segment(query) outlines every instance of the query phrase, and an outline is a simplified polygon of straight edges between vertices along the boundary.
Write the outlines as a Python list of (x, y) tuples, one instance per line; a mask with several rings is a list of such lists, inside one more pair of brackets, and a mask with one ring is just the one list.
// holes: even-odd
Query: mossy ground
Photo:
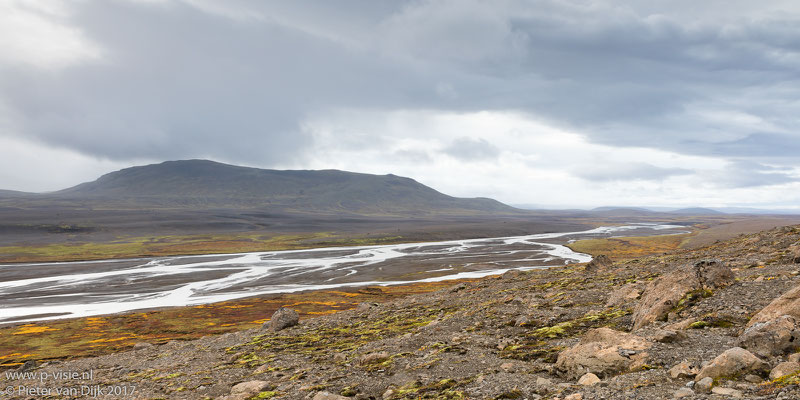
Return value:
[(679, 249), (685, 241), (694, 234), (679, 234), (677, 235), (664, 235), (641, 237), (625, 237), (613, 238), (580, 240), (566, 245), (574, 251), (594, 255), (604, 254), (615, 260), (631, 259), (641, 257), (661, 254)]
[[(450, 281), (383, 287), (370, 287), (358, 289), (333, 291), (319, 291), (253, 298), (189, 307), (178, 307), (154, 311), (33, 323), (0, 327), (0, 367), (18, 365), (30, 359), (41, 360), (95, 356), (129, 349), (137, 342), (162, 343), (172, 340), (190, 340), (205, 336), (237, 331), (257, 327), (264, 323), (277, 308), (284, 306), (297, 310), (304, 319), (354, 308), (361, 302), (383, 302), (411, 294), (431, 292), (457, 283)], [(340, 332), (341, 336), (347, 336), (351, 332)]]

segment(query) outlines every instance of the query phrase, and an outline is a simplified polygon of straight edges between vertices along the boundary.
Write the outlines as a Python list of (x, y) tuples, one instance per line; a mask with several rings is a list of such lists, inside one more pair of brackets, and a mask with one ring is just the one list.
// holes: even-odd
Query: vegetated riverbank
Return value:
[[(800, 285), (800, 227), (789, 227), (741, 237), (695, 250), (678, 249), (664, 254), (615, 262), (506, 273), (502, 277), (457, 284), (434, 292), (409, 296), (379, 304), (364, 302), (355, 309), (309, 319), (277, 332), (266, 327), (153, 346), (137, 345), (136, 350), (27, 368), (41, 375), (58, 370), (94, 371), (93, 384), (109, 387), (136, 387), (134, 398), (195, 398), (366, 399), (468, 398), (491, 399), (527, 398), (598, 399), (666, 399), (684, 396), (709, 399), (711, 395), (755, 399), (796, 398), (800, 393), (796, 350), (789, 339), (799, 329), (800, 311), (795, 301)], [(18, 377), (7, 380), (7, 385), (34, 388), (45, 387), (51, 382)], [(788, 336), (761, 334), (786, 331)], [(25, 398), (12, 393), (9, 398)]]
[[(471, 282), (475, 279), (453, 281), (423, 282), (392, 286), (376, 286), (310, 291), (296, 293), (261, 296), (189, 307), (174, 307), (156, 310), (60, 320), (0, 325), (0, 363), (10, 367), (32, 359), (43, 360), (105, 354), (128, 349), (138, 342), (162, 343), (171, 340), (184, 340), (252, 328), (259, 325), (280, 306), (287, 305), (297, 310), (304, 319), (354, 308), (362, 302), (383, 302), (396, 299), (407, 295), (435, 291), (459, 282)], [(608, 254), (615, 258), (623, 254), (613, 251)], [(652, 236), (645, 239), (658, 241), (661, 236)]]

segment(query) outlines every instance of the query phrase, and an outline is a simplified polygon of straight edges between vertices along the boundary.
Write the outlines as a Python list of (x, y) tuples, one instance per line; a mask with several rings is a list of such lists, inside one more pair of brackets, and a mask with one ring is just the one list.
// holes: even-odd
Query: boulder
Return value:
[(725, 351), (701, 369), (696, 378), (696, 382), (706, 378), (716, 379), (723, 377), (728, 377), (728, 378), (751, 373), (762, 375), (768, 370), (768, 365), (750, 352), (740, 347), (735, 347)]
[(592, 386), (596, 384), (601, 382), (601, 380), (595, 374), (591, 373), (586, 373), (578, 380), (578, 384), (580, 385), (587, 386)]
[(800, 263), (800, 244), (794, 244), (787, 249), (786, 256), (785, 255), (787, 263)]
[(749, 328), (756, 324), (771, 321), (786, 314), (800, 320), (800, 284), (777, 298), (751, 318), (746, 327)]
[(268, 382), (259, 380), (249, 381), (240, 383), (235, 385), (231, 388), (231, 395), (238, 397), (251, 397), (257, 395), (261, 392), (268, 389), (270, 386)]
[(735, 283), (735, 275), (731, 269), (726, 267), (724, 263), (718, 260), (704, 260), (694, 264), (694, 271), (702, 289), (713, 289), (728, 286)]
[(17, 369), (19, 372), (26, 373), (30, 372), (36, 369), (37, 367), (37, 362), (34, 360), (30, 360), (26, 361)]
[(270, 320), (264, 323), (263, 327), (268, 328), (274, 331), (279, 331), (286, 328), (297, 325), (299, 321), (299, 316), (296, 311), (285, 307), (280, 307), (272, 316)]
[(615, 307), (628, 306), (638, 300), (641, 295), (642, 290), (639, 284), (630, 283), (622, 286), (611, 293), (608, 298), (605, 305), (607, 307)]
[(800, 371), (800, 363), (789, 361), (780, 363), (772, 369), (769, 375), (769, 380), (774, 380), (794, 373)]
[(664, 319), (670, 311), (681, 305), (681, 300), (685, 301), (690, 292), (700, 291), (704, 292), (729, 285), (735, 282), (735, 277), (732, 271), (720, 261), (712, 260), (703, 260), (691, 266), (683, 266), (672, 272), (661, 276), (649, 284), (644, 291), (641, 300), (633, 312), (634, 330), (641, 328), (655, 321)]
[(641, 337), (607, 328), (599, 328), (588, 331), (582, 338), (580, 343), (560, 353), (555, 366), (557, 370), (569, 378), (574, 379), (588, 373), (592, 373), (600, 377), (609, 376), (618, 373), (635, 369), (643, 365), (644, 361), (648, 356), (645, 350), (651, 347), (651, 343)]
[(690, 365), (685, 361), (674, 365), (669, 371), (670, 377), (674, 379), (683, 379), (692, 378), (697, 375), (698, 369)]
[(519, 277), (521, 274), (519, 270), (511, 269), (502, 274), (501, 277), (503, 279), (513, 279)]
[(599, 271), (605, 269), (609, 268), (613, 266), (613, 262), (608, 256), (601, 254), (591, 260), (585, 267), (585, 271), (590, 273), (594, 273)]
[(746, 328), (738, 340), (738, 346), (745, 348), (757, 355), (763, 357), (768, 357), (783, 354), (794, 350), (800, 343), (800, 331), (798, 328), (797, 320), (793, 317), (788, 315), (784, 315), (769, 321), (755, 323)]

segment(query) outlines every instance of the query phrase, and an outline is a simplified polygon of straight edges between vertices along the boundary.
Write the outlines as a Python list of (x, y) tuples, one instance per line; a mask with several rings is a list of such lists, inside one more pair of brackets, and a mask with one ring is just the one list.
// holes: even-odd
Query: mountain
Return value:
[(182, 160), (129, 168), (103, 175), (98, 179), (50, 194), (55, 198), (148, 207), (210, 207), (233, 208), (267, 208), (285, 211), (314, 212), (348, 212), (365, 214), (496, 213), (517, 213), (519, 210), (488, 198), (457, 198), (445, 195), (412, 179), (393, 175), (375, 175), (332, 170), (271, 170), (236, 166), (205, 160)]

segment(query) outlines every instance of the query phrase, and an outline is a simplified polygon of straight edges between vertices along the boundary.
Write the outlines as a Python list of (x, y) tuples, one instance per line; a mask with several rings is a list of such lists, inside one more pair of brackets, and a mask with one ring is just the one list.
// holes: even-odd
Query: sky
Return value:
[(557, 208), (607, 206), (723, 207), (728, 206), (800, 209), (800, 5), (795, 0), (617, 1), (567, 0), (417, 1), (351, 0), (330, 1), (195, 0), (0, 0), (0, 189), (42, 192), (63, 189), (124, 167), (178, 159), (204, 158), (238, 165), (282, 169), (333, 169), (411, 177), (444, 193), (462, 197), (491, 197), (507, 203)]

